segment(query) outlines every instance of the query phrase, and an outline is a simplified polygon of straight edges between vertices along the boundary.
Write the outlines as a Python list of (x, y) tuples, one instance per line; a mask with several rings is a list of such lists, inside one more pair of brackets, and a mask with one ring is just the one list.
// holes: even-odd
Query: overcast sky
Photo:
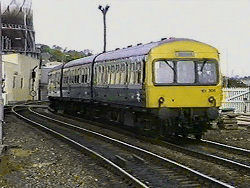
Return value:
[(250, 75), (250, 0), (98, 0), (33, 0), (34, 24), (36, 32), (36, 42), (46, 44), (51, 46), (55, 44), (68, 49), (82, 50), (89, 49), (96, 53), (103, 51), (103, 23), (101, 11), (97, 8), (99, 4), (104, 5), (109, 4), (110, 8), (107, 14), (107, 50), (111, 50), (120, 47), (159, 40), (165, 37), (174, 37), (189, 38), (201, 41), (209, 44), (217, 48), (221, 52), (222, 71), (228, 75)]

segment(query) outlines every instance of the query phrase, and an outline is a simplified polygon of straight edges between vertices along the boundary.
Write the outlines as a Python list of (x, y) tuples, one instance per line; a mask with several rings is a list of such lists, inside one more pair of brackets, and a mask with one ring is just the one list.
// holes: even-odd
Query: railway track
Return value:
[[(20, 118), (34, 125), (38, 126), (38, 128), (41, 128), (47, 132), (52, 134), (56, 136), (61, 139), (62, 139), (85, 152), (88, 155), (94, 158), (102, 164), (108, 169), (110, 170), (119, 176), (121, 176), (123, 181), (125, 181), (127, 185), (134, 187), (138, 187), (147, 188), (149, 187), (143, 183), (136, 178), (131, 175), (127, 172), (111, 161), (94, 151), (73, 139), (72, 139), (68, 136), (65, 135), (59, 131), (54, 130), (53, 128), (49, 128), (49, 127), (29, 118), (25, 117), (26, 116), (21, 114), (23, 113), (20, 113), (27, 109), (22, 108), (20, 109), (15, 109), (17, 108), (16, 106), (12, 108), (12, 112)], [(20, 105), (19, 108), (21, 107)]]
[[(38, 115), (43, 118), (47, 118), (47, 121), (51, 121), (55, 122), (61, 126), (70, 127), (71, 130), (75, 130), (86, 135), (96, 138), (100, 139), (106, 143), (114, 145), (120, 149), (124, 150), (130, 154), (121, 154), (118, 152), (110, 163), (112, 163), (118, 167), (122, 169), (133, 174), (126, 175), (126, 179), (130, 182), (134, 181), (131, 179), (135, 179), (139, 182), (131, 184), (141, 187), (144, 186), (156, 187), (160, 187), (164, 186), (164, 181), (169, 180), (173, 185), (181, 187), (191, 187), (189, 186), (198, 187), (196, 186), (209, 187), (213, 186), (222, 187), (233, 187), (233, 186), (223, 182), (215, 179), (195, 170), (176, 162), (161, 156), (157, 154), (127, 143), (117, 140), (93, 131), (88, 130), (78, 126), (54, 119), (30, 110), (34, 114)], [(25, 117), (17, 112), (15, 112), (15, 108), (13, 108), (14, 113), (20, 117), (35, 124), (40, 126), (48, 131), (49, 128)], [(50, 131), (58, 136), (64, 136), (63, 138), (69, 141), (65, 136), (60, 133), (55, 133), (55, 130)], [(70, 142), (79, 146), (79, 143), (75, 141)], [(129, 175), (134, 178), (128, 178)], [(134, 174), (138, 178), (133, 177)], [(123, 157), (123, 155), (126, 156), (128, 157)], [(90, 147), (94, 147), (93, 145)], [(109, 148), (111, 147), (105, 146)]]
[(208, 146), (221, 149), (227, 151), (242, 155), (246, 155), (246, 156), (250, 157), (250, 150), (249, 150), (242, 148), (228, 145), (212, 141), (208, 140), (201, 139), (202, 144), (208, 145)]
[[(224, 164), (222, 165), (228, 166), (236, 170), (242, 170), (249, 174), (250, 170), (250, 150), (245, 149), (215, 142), (207, 140), (201, 140), (197, 141), (196, 139), (188, 138), (184, 139), (180, 137), (181, 140), (178, 140), (179, 143), (190, 143), (186, 146), (181, 146), (178, 144), (174, 144), (171, 142), (164, 141), (160, 140), (150, 139), (151, 138), (135, 135), (140, 139), (154, 144), (163, 146), (179, 152), (185, 153), (187, 154), (201, 159), (210, 161), (219, 165)], [(123, 130), (117, 129), (110, 126), (111, 129), (119, 132)], [(122, 132), (127, 135), (132, 135), (125, 131), (126, 132)], [(96, 122), (88, 121), (86, 122), (91, 123), (92, 123), (96, 124)], [(104, 126), (98, 123), (97, 124), (99, 126), (104, 127)], [(203, 148), (206, 147), (205, 149)], [(236, 155), (231, 155), (234, 154)]]
[[(210, 141), (206, 141), (202, 140), (204, 141), (198, 142), (196, 141), (192, 144), (179, 145), (168, 142), (162, 141), (159, 142), (159, 144), (165, 147), (170, 148), (176, 151), (184, 153), (190, 156), (191, 156), (204, 160), (209, 161), (216, 164), (221, 165), (227, 166), (236, 171), (243, 171), (247, 174), (250, 174), (250, 152), (241, 148), (236, 148), (224, 145), (219, 146), (219, 143), (214, 143)], [(236, 153), (233, 156), (232, 153)], [(222, 151), (219, 149), (223, 149)]]

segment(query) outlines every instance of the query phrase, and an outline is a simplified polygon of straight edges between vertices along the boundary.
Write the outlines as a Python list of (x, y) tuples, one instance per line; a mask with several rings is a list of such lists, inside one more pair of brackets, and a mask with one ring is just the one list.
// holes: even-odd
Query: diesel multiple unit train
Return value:
[(221, 104), (222, 96), (222, 82), (219, 65), (219, 54), (217, 49), (209, 45), (191, 39), (175, 38), (170, 38), (155, 42), (138, 45), (106, 52), (78, 59), (56, 67), (51, 70), (49, 74), (48, 92), (51, 108), (55, 110), (60, 110), (71, 113), (76, 113), (90, 117), (96, 117), (117, 122), (125, 126), (133, 127), (138, 130), (166, 137), (168, 135), (184, 135), (193, 134), (197, 139), (201, 138), (202, 133), (209, 127), (210, 122), (218, 117), (218, 109)]

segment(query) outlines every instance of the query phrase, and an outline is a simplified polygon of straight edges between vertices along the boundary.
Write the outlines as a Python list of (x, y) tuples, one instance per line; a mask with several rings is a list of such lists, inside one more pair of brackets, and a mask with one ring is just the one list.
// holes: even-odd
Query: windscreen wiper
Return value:
[(175, 70), (174, 67), (171, 66), (168, 61), (165, 61), (166, 63), (174, 72), (175, 74)]
[(204, 60), (200, 71), (203, 72), (203, 69), (208, 60)]

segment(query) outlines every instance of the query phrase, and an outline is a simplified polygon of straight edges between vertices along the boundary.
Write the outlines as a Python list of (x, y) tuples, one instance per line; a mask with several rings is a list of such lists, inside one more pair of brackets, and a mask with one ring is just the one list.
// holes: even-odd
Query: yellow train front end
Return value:
[(219, 55), (218, 50), (211, 46), (200, 42), (189, 40), (182, 40), (163, 44), (152, 49), (151, 50), (147, 58), (146, 69), (145, 88), (146, 108), (151, 109), (153, 113), (157, 115), (164, 122), (163, 129), (165, 132), (186, 135), (190, 133), (193, 134), (198, 138), (200, 138), (202, 134), (208, 127), (210, 122), (218, 117), (218, 108), (220, 107), (222, 99), (222, 82), (219, 65)]

